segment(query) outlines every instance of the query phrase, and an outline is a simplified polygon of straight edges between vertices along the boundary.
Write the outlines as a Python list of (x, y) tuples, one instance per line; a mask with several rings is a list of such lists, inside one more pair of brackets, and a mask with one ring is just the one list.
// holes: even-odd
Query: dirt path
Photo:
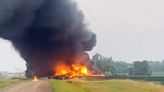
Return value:
[(47, 82), (49, 81), (41, 80), (36, 82), (30, 81), (23, 83), (18, 84), (13, 86), (9, 88), (7, 88), (2, 91), (0, 91), (1, 92), (52, 92), (52, 90), (50, 84)]

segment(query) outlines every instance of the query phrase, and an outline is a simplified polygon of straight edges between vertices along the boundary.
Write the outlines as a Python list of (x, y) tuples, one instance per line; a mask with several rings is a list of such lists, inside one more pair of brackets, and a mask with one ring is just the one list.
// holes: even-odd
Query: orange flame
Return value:
[(71, 71), (69, 67), (64, 64), (57, 66), (55, 70), (55, 75), (62, 75), (67, 74)]
[(70, 77), (81, 76), (86, 76), (90, 75), (90, 74), (88, 70), (87, 66), (77, 65), (79, 64), (74, 64), (70, 66), (68, 66), (64, 64), (57, 66), (55, 70), (55, 75), (62, 75), (69, 74)]
[(39, 81), (39, 80), (35, 75), (32, 80), (33, 81)]
[(73, 76), (85, 76), (89, 75), (88, 68), (85, 66), (79, 65), (73, 64), (75, 65), (72, 65), (73, 70), (72, 73)]

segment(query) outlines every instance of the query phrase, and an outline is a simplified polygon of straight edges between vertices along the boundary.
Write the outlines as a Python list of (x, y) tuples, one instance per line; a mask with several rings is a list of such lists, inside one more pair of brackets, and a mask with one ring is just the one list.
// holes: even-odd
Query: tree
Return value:
[(142, 61), (135, 61), (132, 68), (130, 69), (129, 74), (130, 75), (139, 75), (146, 76), (150, 76), (152, 73), (151, 69), (150, 69), (148, 61), (147, 61), (143, 60), (145, 61), (140, 62)]
[(144, 60), (142, 63), (142, 74), (145, 75), (151, 76), (150, 75), (152, 74), (152, 70), (150, 68), (148, 61)]
[(150, 61), (149, 64), (151, 68), (152, 71), (155, 72), (163, 72), (164, 70), (164, 59), (163, 61), (159, 62), (161, 61)]
[(107, 74), (105, 73), (110, 74), (107, 72), (109, 72), (113, 75), (116, 75), (117, 74), (116, 69), (113, 65), (113, 63), (112, 65), (113, 61), (111, 57), (109, 58), (103, 56), (99, 54), (95, 54), (92, 58), (91, 65), (94, 66), (99, 70), (105, 74)]
[(116, 61), (112, 63), (115, 65), (113, 65), (116, 69), (117, 70), (117, 74), (122, 75), (127, 75), (129, 71), (128, 71), (130, 64), (123, 61)]

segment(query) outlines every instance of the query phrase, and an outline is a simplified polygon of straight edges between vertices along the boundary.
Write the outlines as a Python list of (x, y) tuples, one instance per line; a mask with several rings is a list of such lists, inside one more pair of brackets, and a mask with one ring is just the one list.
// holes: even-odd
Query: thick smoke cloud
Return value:
[(92, 49), (95, 45), (96, 41), (96, 35), (88, 30), (87, 26), (84, 22), (84, 17), (82, 12), (77, 8), (76, 3), (69, 0), (0, 0), (0, 37), (11, 41), (16, 49), (20, 52), (21, 56), (25, 59), (27, 63), (27, 67), (26, 76), (30, 77), (34, 75), (41, 76), (45, 76), (52, 75), (53, 70), (55, 65), (61, 62), (65, 62), (69, 64), (74, 62), (72, 58), (84, 52), (84, 51), (88, 51)]

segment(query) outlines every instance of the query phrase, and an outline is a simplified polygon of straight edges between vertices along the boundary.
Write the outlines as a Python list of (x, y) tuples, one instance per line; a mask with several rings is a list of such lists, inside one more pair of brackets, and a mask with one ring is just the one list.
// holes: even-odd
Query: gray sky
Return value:
[[(164, 59), (164, 4), (164, 0), (75, 0), (78, 1), (79, 6), (83, 11), (86, 17), (86, 20), (89, 24), (90, 29), (97, 34), (97, 36), (98, 40), (97, 45), (91, 53), (90, 51), (91, 55), (92, 55), (97, 52), (103, 55), (108, 56), (112, 56), (114, 60), (122, 60), (130, 62), (137, 60), (141, 60), (145, 59), (150, 60), (160, 60)], [(16, 68), (25, 69), (25, 62), (13, 48), (11, 45), (11, 43), (3, 40), (0, 40), (0, 71), (16, 71), (20, 70)]]
[(160, 60), (164, 59), (164, 5), (164, 0), (78, 0), (79, 3), (84, 12), (92, 30), (97, 33), (98, 41), (97, 45), (92, 53), (98, 52), (106, 56), (111, 56), (116, 60), (125, 60), (130, 62), (136, 60), (141, 60), (145, 59), (150, 60)]
[(25, 66), (25, 62), (15, 50), (12, 46), (10, 42), (8, 41), (7, 41), (0, 39), (0, 71), (7, 71), (16, 72), (21, 71), (26, 69)]

